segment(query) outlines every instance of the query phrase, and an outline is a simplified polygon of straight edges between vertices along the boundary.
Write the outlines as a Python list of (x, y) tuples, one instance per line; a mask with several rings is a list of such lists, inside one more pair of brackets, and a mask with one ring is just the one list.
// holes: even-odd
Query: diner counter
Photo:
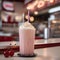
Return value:
[(16, 55), (20, 52), (16, 52), (13, 57), (5, 58), (3, 54), (0, 55), (0, 60), (60, 60), (60, 46), (58, 47), (52, 47), (48, 48), (36, 49), (34, 52), (38, 55), (35, 57), (30, 58), (32, 57), (27, 58), (29, 57), (18, 57), (18, 55)]
[[(35, 45), (38, 44), (43, 44), (56, 43), (60, 43), (60, 38), (51, 38), (49, 39), (36, 39), (35, 41)], [(16, 46), (19, 46), (19, 41), (6, 41), (4, 42), (0, 42), (0, 47), (3, 46), (9, 46), (16, 44)], [(12, 45), (10, 45), (10, 44), (11, 44)]]
[[(56, 45), (57, 44), (58, 45), (59, 44), (60, 47), (60, 38), (50, 38), (50, 39), (46, 39), (46, 40), (45, 39), (37, 39), (37, 40), (35, 40), (35, 45), (47, 45), (48, 46), (49, 44), (55, 44)], [(5, 41), (5, 42), (0, 42), (0, 49), (2, 49), (8, 47), (8, 46), (19, 46), (19, 41)], [(55, 43), (56, 43), (56, 44)]]

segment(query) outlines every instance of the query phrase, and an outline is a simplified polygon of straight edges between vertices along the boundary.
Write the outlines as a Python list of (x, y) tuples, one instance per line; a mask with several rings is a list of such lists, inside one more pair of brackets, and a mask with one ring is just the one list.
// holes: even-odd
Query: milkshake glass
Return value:
[(19, 43), (20, 49), (20, 54), (23, 55), (28, 56), (33, 55), (34, 51), (34, 46), (35, 34), (35, 28), (28, 22), (26, 22), (22, 24), (19, 28), (19, 39), (20, 45)]

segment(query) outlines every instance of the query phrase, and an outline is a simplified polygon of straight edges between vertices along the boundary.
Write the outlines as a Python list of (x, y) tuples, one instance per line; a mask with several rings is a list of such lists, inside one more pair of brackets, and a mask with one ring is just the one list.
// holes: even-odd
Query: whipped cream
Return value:
[(20, 26), (18, 27), (21, 29), (31, 29), (35, 30), (35, 28), (32, 24), (27, 21), (27, 22), (24, 23)]

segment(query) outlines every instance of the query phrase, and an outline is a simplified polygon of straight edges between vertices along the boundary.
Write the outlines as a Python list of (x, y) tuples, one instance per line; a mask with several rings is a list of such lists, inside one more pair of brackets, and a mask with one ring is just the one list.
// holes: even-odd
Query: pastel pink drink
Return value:
[(25, 56), (32, 55), (34, 52), (34, 46), (35, 34), (35, 29), (29, 22), (25, 22), (22, 26), (19, 27), (19, 35), (20, 47), (20, 54), (25, 55)]

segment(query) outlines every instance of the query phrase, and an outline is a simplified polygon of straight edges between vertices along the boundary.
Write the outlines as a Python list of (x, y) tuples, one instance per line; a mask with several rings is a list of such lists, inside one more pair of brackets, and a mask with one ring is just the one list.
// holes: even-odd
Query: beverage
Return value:
[(34, 52), (34, 46), (35, 34), (35, 29), (29, 22), (25, 22), (24, 24), (19, 27), (19, 35), (20, 47), (20, 54), (25, 55), (25, 56), (32, 55)]

